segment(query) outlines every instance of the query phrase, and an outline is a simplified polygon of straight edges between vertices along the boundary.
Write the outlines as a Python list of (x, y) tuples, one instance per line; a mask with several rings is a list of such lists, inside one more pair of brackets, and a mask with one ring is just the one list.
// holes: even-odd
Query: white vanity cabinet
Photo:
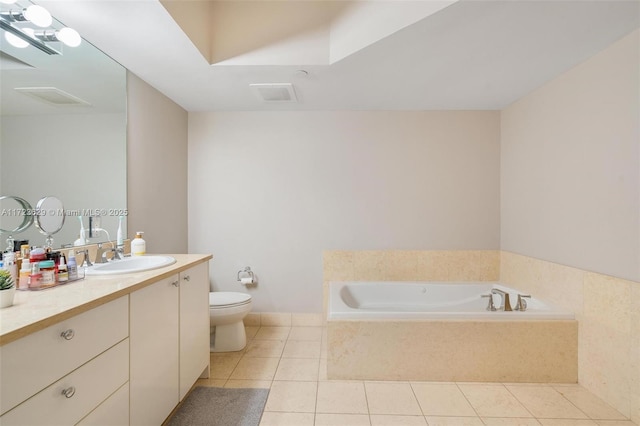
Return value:
[(208, 264), (203, 263), (130, 294), (131, 347), (130, 398), (130, 424), (135, 425), (160, 425), (183, 398), (196, 381), (204, 372), (208, 374), (209, 358), (208, 277)]
[(1, 381), (0, 405), (2, 410), (0, 422), (3, 426), (22, 425), (76, 424), (104, 402), (116, 391), (127, 384), (129, 376), (128, 296), (124, 296), (0, 347), (0, 363)]
[(212, 255), (176, 255), (177, 265), (156, 274), (87, 278), (82, 282), (42, 292), (26, 292), (20, 295), (17, 303), (0, 313), (0, 425), (80, 425), (84, 426), (161, 425), (200, 377), (209, 377), (209, 348), (208, 261)]
[(180, 274), (180, 350), (179, 354), (180, 360), (180, 372), (179, 395), (180, 401), (184, 398), (197, 379), (205, 372), (208, 378), (208, 369), (210, 358), (210, 347), (209, 292), (208, 263), (201, 263)]

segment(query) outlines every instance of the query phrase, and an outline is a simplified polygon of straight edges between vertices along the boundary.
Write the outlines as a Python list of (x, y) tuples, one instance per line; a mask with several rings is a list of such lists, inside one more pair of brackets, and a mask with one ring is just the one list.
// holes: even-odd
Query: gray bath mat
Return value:
[(186, 398), (166, 426), (258, 426), (262, 415), (269, 391), (268, 389), (245, 389), (206, 387), (196, 387)]

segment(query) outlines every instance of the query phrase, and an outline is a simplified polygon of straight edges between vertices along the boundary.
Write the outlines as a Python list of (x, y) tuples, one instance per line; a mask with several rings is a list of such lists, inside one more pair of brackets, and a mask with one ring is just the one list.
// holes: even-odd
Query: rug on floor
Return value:
[(259, 389), (203, 387), (198, 386), (189, 394), (167, 424), (167, 426), (258, 426), (264, 409), (269, 391), (268, 389)]

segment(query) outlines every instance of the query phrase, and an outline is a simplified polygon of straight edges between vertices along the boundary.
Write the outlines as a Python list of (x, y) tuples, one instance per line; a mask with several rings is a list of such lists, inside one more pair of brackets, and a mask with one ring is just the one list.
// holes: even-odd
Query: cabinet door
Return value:
[(209, 366), (210, 353), (209, 348), (209, 286), (208, 263), (201, 263), (180, 274), (180, 400), (182, 400), (196, 381)]
[(179, 281), (177, 274), (130, 294), (130, 299), (130, 424), (135, 425), (161, 425), (179, 401), (178, 338)]

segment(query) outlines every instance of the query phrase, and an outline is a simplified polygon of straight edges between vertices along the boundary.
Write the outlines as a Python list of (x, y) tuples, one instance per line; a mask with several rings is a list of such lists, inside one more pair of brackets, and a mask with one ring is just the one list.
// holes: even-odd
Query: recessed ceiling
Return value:
[[(380, 110), (481, 109), (501, 109), (543, 84), (587, 59), (640, 26), (640, 3), (636, 1), (473, 1), (444, 2), (415, 22), (390, 11), (408, 6), (405, 1), (381, 1), (389, 16), (399, 16), (394, 26), (361, 43), (326, 44), (333, 52), (326, 52), (317, 35), (337, 27), (340, 22), (353, 22), (353, 31), (370, 34), (375, 31), (376, 13), (354, 15), (350, 2), (341, 2), (321, 22), (297, 22), (272, 40), (259, 46), (241, 43), (243, 35), (253, 40), (252, 25), (224, 31), (230, 43), (237, 39), (242, 49), (228, 49), (216, 60), (211, 44), (209, 25), (221, 12), (206, 19), (175, 13), (185, 1), (166, 1), (150, 0), (111, 1), (105, 0), (45, 0), (37, 2), (46, 6), (62, 22), (77, 29), (85, 38), (188, 111), (239, 110)], [(262, 103), (251, 90), (250, 83), (293, 83), (299, 103)], [(264, 10), (271, 0), (218, 2), (211, 3), (195, 0), (201, 8), (218, 10), (242, 3), (242, 10)], [(277, 63), (274, 51), (286, 56), (299, 46), (302, 39), (316, 51)], [(198, 31), (189, 31), (193, 41), (181, 28), (189, 28), (190, 18)], [(268, 16), (263, 14), (264, 27), (269, 28)], [(303, 67), (309, 75), (297, 73)], [(311, 0), (296, 3), (319, 3)], [(325, 52), (328, 59), (320, 62)]]

